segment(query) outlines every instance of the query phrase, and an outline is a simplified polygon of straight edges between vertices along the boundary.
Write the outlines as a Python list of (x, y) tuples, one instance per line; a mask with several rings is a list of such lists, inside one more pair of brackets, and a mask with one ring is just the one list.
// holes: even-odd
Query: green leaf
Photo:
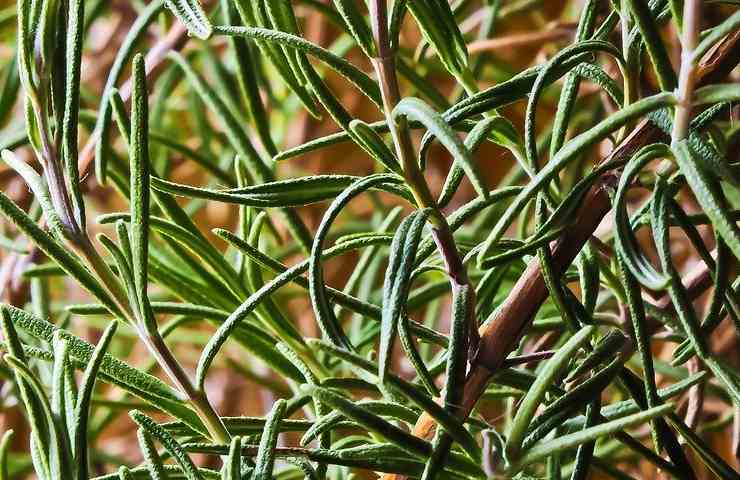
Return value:
[[(302, 144), (282, 151), (273, 157), (274, 162), (280, 162), (330, 146), (352, 140), (351, 132), (346, 130), (309, 140)], [(386, 121), (379, 121), (366, 124), (376, 133), (385, 133), (389, 131)], [(362, 133), (354, 132), (362, 138)], [(347, 126), (352, 127), (354, 120)]]
[(525, 118), (525, 148), (528, 166), (536, 171), (539, 163), (535, 134), (536, 127), (535, 122), (536, 111), (539, 100), (545, 87), (552, 82), (552, 72), (557, 71), (558, 66), (565, 63), (568, 59), (577, 57), (581, 54), (587, 52), (604, 52), (613, 56), (623, 71), (625, 70), (624, 61), (618, 49), (608, 42), (597, 40), (586, 40), (572, 45), (560, 51), (539, 71), (529, 96)]
[(682, 141), (674, 150), (675, 157), (680, 169), (704, 212), (709, 218), (713, 226), (736, 257), (740, 260), (740, 231), (734, 221), (729, 217), (725, 203), (720, 192), (707, 172), (699, 166), (698, 160), (686, 141)]
[(36, 38), (36, 49), (35, 53), (37, 66), (37, 75), (41, 76), (45, 75), (49, 75), (53, 68), (55, 55), (57, 52), (56, 33), (57, 21), (60, 16), (57, 2), (43, 2), (40, 6), (36, 6), (39, 17), (34, 19), (35, 26), (34, 31)]
[[(567, 76), (564, 82), (553, 121), (553, 131), (550, 143), (550, 158), (554, 157), (557, 152), (563, 145), (567, 132), (567, 128), (572, 116), (579, 87), (581, 78), (575, 71), (571, 71)], [(582, 7), (575, 35), (575, 42), (585, 41), (592, 33), (597, 14), (596, 10), (597, 4), (595, 0), (588, 0)], [(590, 65), (585, 62), (583, 65)], [(619, 100), (618, 104), (622, 104)]]
[(179, 443), (164, 429), (158, 425), (149, 417), (137, 410), (133, 410), (129, 414), (136, 423), (154, 438), (158, 440), (181, 468), (183, 473), (188, 480), (202, 480), (202, 477), (195, 465)]
[(371, 32), (363, 16), (357, 7), (355, 0), (332, 0), (335, 6), (339, 12), (347, 26), (349, 31), (354, 39), (367, 57), (372, 58), (376, 57), (376, 46)]
[(740, 475), (712, 450), (706, 446), (706, 442), (701, 439), (694, 431), (686, 426), (684, 422), (671, 415), (667, 419), (682, 437), (687, 444), (694, 450), (705, 465), (719, 478), (738, 479)]
[[(617, 256), (619, 271), (624, 288), (632, 324), (632, 334), (642, 361), (643, 373), (643, 381), (647, 406), (651, 408), (659, 405), (660, 401), (657, 389), (653, 360), (644, 305), (638, 283), (628, 269), (622, 253), (620, 251)], [(654, 442), (659, 445), (661, 441), (658, 427), (653, 423), (652, 428)]]
[[(244, 241), (224, 230), (215, 230), (217, 234), (231, 243), (257, 261), (263, 266), (278, 271), (279, 275), (256, 291), (235, 310), (228, 317), (211, 338), (201, 354), (196, 372), (196, 383), (201, 386), (209, 367), (221, 347), (241, 322), (249, 316), (265, 297), (270, 295), (286, 284), (292, 281), (301, 282), (303, 287), (308, 287), (308, 282), (300, 275), (309, 269), (310, 259), (306, 260), (288, 268), (266, 256)], [(333, 301), (364, 314), (373, 314), (371, 318), (380, 319), (380, 310), (377, 306), (365, 303), (327, 286), (327, 293)], [(372, 239), (370, 243), (363, 239), (359, 242), (346, 242), (323, 252), (322, 255), (328, 257), (351, 250), (359, 245), (371, 245), (379, 243), (377, 239)], [(416, 334), (422, 336), (426, 330), (419, 329), (417, 324)]]
[[(144, 466), (128, 469), (128, 473), (136, 480), (150, 480), (148, 469)], [(165, 471), (174, 478), (186, 478), (183, 473), (182, 468), (178, 465), (165, 465)], [(204, 468), (200, 468), (199, 472), (204, 478), (206, 480), (220, 480), (220, 475), (216, 472), (212, 470)], [(114, 473), (95, 477), (91, 480), (120, 480), (118, 473)]]
[(545, 394), (552, 383), (557, 380), (572, 359), (573, 355), (585, 344), (595, 331), (595, 326), (585, 326), (570, 338), (545, 364), (520, 404), (517, 410), (507, 437), (506, 450), (507, 459), (516, 460), (520, 455), (523, 440), (528, 427), (538, 407), (542, 403)]
[[(237, 62), (237, 69), (236, 74), (242, 99), (245, 103), (251, 119), (263, 145), (269, 155), (273, 156), (277, 153), (277, 149), (272, 138), (267, 112), (260, 96), (258, 81), (258, 76), (256, 71), (257, 65), (250, 46), (244, 38), (232, 37), (229, 41), (233, 47)], [(221, 5), (226, 25), (234, 25), (236, 11), (232, 1), (222, 0)]]
[[(528, 68), (505, 81), (462, 100), (457, 103), (444, 112), (443, 117), (449, 124), (454, 125), (464, 120), (504, 106), (526, 97), (530, 92), (534, 83), (540, 72), (546, 65)], [(589, 60), (589, 55), (584, 53), (571, 58), (558, 66), (552, 73), (553, 81), (583, 62)]]
[[(302, 206), (335, 198), (344, 190), (363, 177), (345, 175), (315, 175), (271, 182), (267, 182), (256, 185), (231, 189), (217, 190), (184, 185), (152, 177), (152, 188), (176, 195), (190, 197), (263, 208), (274, 207), (285, 207)], [(378, 190), (388, 191), (411, 201), (412, 197), (408, 189), (397, 182), (391, 182), (381, 183), (374, 188)]]
[(318, 399), (322, 402), (341, 412), (347, 417), (357, 422), (369, 430), (379, 435), (386, 440), (395, 444), (415, 456), (428, 456), (431, 452), (431, 445), (424, 440), (414, 436), (377, 415), (361, 407), (350, 400), (322, 387), (309, 385), (303, 385), (302, 391)]
[(449, 4), (446, 0), (407, 0), (408, 9), (414, 17), (427, 42), (434, 47), (446, 69), (455, 76), (460, 75), (467, 70), (468, 56), (466, 45), (453, 14)]
[(482, 198), (487, 198), (488, 191), (467, 147), (441, 115), (421, 100), (414, 98), (403, 98), (396, 106), (393, 111), (393, 117), (404, 116), (410, 120), (422, 123), (447, 149), (452, 155), (455, 161), (463, 168), (477, 192)]
[(383, 384), (389, 369), (392, 356), (392, 350), (400, 317), (404, 312), (408, 297), (411, 275), (422, 232), (428, 218), (431, 213), (431, 209), (418, 210), (409, 216), (399, 225), (390, 248), (390, 252), (383, 290), (383, 305), (378, 359), (379, 367), (378, 377)]
[[(667, 205), (669, 188), (666, 179), (659, 177), (655, 187), (652, 208), (652, 224), (657, 250), (662, 266), (670, 276), (671, 281), (667, 289), (686, 336), (691, 343), (693, 350), (698, 356), (723, 384), (735, 404), (740, 404), (740, 384), (736, 376), (732, 375), (724, 366), (713, 358), (705, 337), (703, 333), (687, 291), (683, 285), (682, 280), (672, 261), (668, 228), (668, 218)], [(685, 155), (686, 144), (682, 142), (678, 148), (685, 151), (677, 155)]]
[[(233, 267), (214, 246), (205, 239), (199, 232), (195, 232), (177, 223), (159, 217), (149, 216), (149, 227), (180, 244), (200, 259), (215, 272), (217, 276), (235, 300), (243, 296), (244, 288), (240, 283), (236, 272)], [(120, 220), (131, 222), (131, 215), (113, 213), (100, 216), (97, 220), (102, 224), (116, 222)]]
[[(265, 424), (265, 417), (222, 417), (224, 423), (229, 431), (235, 435), (240, 435), (244, 437), (254, 435), (259, 435), (264, 430)], [(306, 420), (299, 420), (283, 419), (279, 426), (280, 432), (305, 432), (314, 422)], [(190, 435), (192, 432), (184, 423), (177, 421), (160, 424), (173, 435)]]
[[(177, 315), (194, 316), (206, 319), (219, 320), (223, 320), (228, 316), (228, 312), (223, 310), (206, 306), (177, 302), (158, 302), (154, 301), (150, 305), (155, 314)], [(101, 304), (72, 304), (65, 307), (69, 313), (77, 315), (104, 315), (107, 311)]]
[[(689, 131), (687, 142), (695, 157), (704, 169), (715, 172), (719, 177), (737, 186), (740, 185), (740, 175), (729, 164), (728, 160), (715, 149), (713, 145), (704, 138), (699, 132), (695, 130), (694, 123), (692, 121), (692, 127)], [(668, 109), (662, 109), (650, 113), (648, 117), (654, 124), (669, 135), (671, 134), (673, 128), (672, 115)], [(695, 120), (699, 123), (705, 122), (699, 115)], [(711, 108), (704, 111), (710, 113)]]
[(663, 91), (673, 91), (677, 84), (677, 78), (671, 64), (667, 49), (660, 36), (660, 31), (646, 0), (625, 0), (631, 12), (643, 38), (645, 45), (654, 67), (660, 86)]
[(282, 399), (278, 399), (274, 404), (265, 422), (265, 426), (261, 436), (253, 474), (254, 480), (268, 480), (272, 478), (275, 458), (275, 448), (277, 444), (279, 429), (279, 425), (285, 415), (286, 405), (286, 401)]
[(77, 476), (78, 480), (87, 480), (88, 476), (88, 420), (90, 412), (90, 403), (97, 376), (107, 350), (118, 326), (118, 322), (114, 320), (106, 329), (91, 356), (82, 378), (82, 386), (80, 390), (77, 403), (75, 407), (75, 425), (73, 440), (75, 461), (78, 466)]
[(339, 195), (332, 203), (325, 213), (316, 232), (311, 251), (309, 266), (309, 293), (316, 318), (324, 336), (334, 343), (350, 350), (353, 348), (343, 331), (329, 303), (325, 284), (323, 280), (323, 270), (321, 264), (321, 256), (324, 241), (333, 222), (348, 202), (361, 193), (379, 184), (386, 182), (397, 182), (396, 175), (375, 174), (356, 181)]
[[(310, 259), (305, 260), (289, 268), (252, 247), (242, 240), (225, 230), (217, 229), (213, 232), (233, 245), (264, 267), (281, 274), (270, 282), (276, 289), (291, 281), (304, 288), (309, 289), (309, 281), (300, 275), (308, 270)], [(359, 299), (334, 288), (326, 286), (328, 298), (333, 302), (373, 320), (381, 322), (381, 309), (377, 306)], [(360, 248), (386, 244), (390, 243), (390, 238), (383, 236), (373, 236), (350, 240), (342, 243), (338, 242), (332, 247), (322, 252), (322, 258), (328, 258)], [(414, 334), (428, 342), (444, 345), (447, 343), (445, 337), (430, 329), (412, 320), (409, 327)]]
[(723, 37), (733, 32), (740, 24), (740, 11), (736, 11), (728, 17), (719, 25), (712, 29), (710, 33), (703, 38), (701, 40), (691, 54), (691, 61), (696, 65), (706, 53)]
[(120, 94), (120, 92), (117, 88), (113, 88), (110, 93), (110, 102), (113, 116), (115, 119), (120, 134), (126, 144), (130, 148), (131, 127), (124, 101)]
[(17, 99), (20, 85), (20, 78), (18, 70), (18, 62), (14, 59), (18, 58), (18, 52), (14, 55), (11, 55), (11, 59), (7, 62), (0, 78), (0, 85), (2, 85), (2, 91), (0, 91), (0, 127), (5, 128), (10, 119), (13, 112), (13, 107)]
[[(658, 391), (658, 396), (661, 402), (682, 394), (690, 388), (707, 380), (708, 375), (707, 372), (699, 372)], [(635, 400), (626, 400), (607, 405), (601, 408), (600, 415), (609, 420), (632, 414), (641, 410)], [(572, 430), (584, 428), (586, 422), (584, 416), (580, 415), (564, 421), (562, 427), (568, 430)]]
[(77, 258), (51, 236), (38, 227), (35, 221), (19, 208), (6, 196), (0, 191), (0, 211), (26, 235), (48, 256), (56, 262), (63, 270), (76, 279), (79, 283), (102, 303), (112, 312), (117, 313), (118, 309), (106, 291)]
[[(478, 122), (465, 139), (464, 145), (472, 154), (484, 141), (488, 140), (511, 151), (518, 160), (521, 156), (522, 146), (518, 133), (512, 123), (502, 116), (492, 116)], [(462, 180), (464, 171), (459, 163), (455, 162), (451, 167), (439, 197), (438, 204), (442, 207), (447, 205), (457, 191)], [(430, 145), (422, 140), (421, 156), (425, 155), (424, 145)]]
[(188, 30), (190, 34), (200, 39), (205, 40), (212, 36), (213, 28), (207, 16), (198, 0), (166, 0), (167, 7)]
[[(321, 115), (314, 99), (314, 95), (306, 88), (303, 72), (293, 70), (297, 60), (298, 55), (287, 55), (286, 49), (277, 44), (260, 40), (256, 42), (264, 56), (269, 59), (281, 78), (289, 88), (299, 99), (310, 115), (319, 120)], [(244, 24), (254, 27), (272, 27), (272, 23), (268, 17), (265, 2), (250, 2), (243, 0), (236, 0), (235, 5)]]
[[(190, 148), (172, 137), (162, 133), (150, 132), (149, 137), (150, 141), (180, 154), (185, 157), (189, 158), (226, 185), (232, 187), (235, 185), (233, 175), (218, 165), (198, 151)], [(156, 177), (152, 177), (153, 184)]]
[(619, 253), (619, 257), (631, 274), (643, 285), (653, 290), (662, 290), (666, 286), (670, 279), (665, 273), (657, 271), (645, 256), (640, 252), (637, 240), (632, 230), (627, 210), (626, 199), (627, 193), (632, 184), (634, 179), (647, 164), (655, 159), (672, 157), (669, 146), (662, 144), (653, 144), (641, 148), (627, 164), (621, 176), (614, 200), (615, 234), (615, 245)]
[(362, 147), (385, 167), (393, 173), (402, 174), (402, 169), (394, 155), (376, 131), (369, 124), (357, 119), (353, 119), (348, 125), (350, 134), (351, 133), (355, 141), (359, 141)]
[(697, 89), (694, 93), (693, 101), (695, 105), (712, 104), (726, 102), (737, 102), (740, 98), (740, 85), (733, 83), (723, 84), (708, 85)]
[[(219, 95), (212, 89), (181, 55), (171, 52), (168, 56), (178, 64), (203, 101), (213, 112), (221, 123), (230, 142), (244, 162), (253, 178), (260, 183), (271, 182), (274, 177), (271, 170), (260, 157), (238, 121)], [(283, 214), (293, 235), (306, 250), (311, 242), (311, 236), (299, 216), (293, 211), (284, 208)]]
[[(105, 381), (119, 386), (141, 398), (158, 408), (186, 422), (197, 432), (203, 432), (204, 429), (192, 410), (185, 406), (176, 392), (157, 378), (134, 368), (107, 354), (105, 354), (100, 369), (99, 378)], [(61, 329), (22, 310), (7, 305), (2, 308), (7, 312), (11, 323), (33, 337), (51, 344), (55, 330), (61, 330), (63, 339), (69, 343), (69, 350), (71, 358), (83, 365), (87, 365), (91, 361), (95, 347), (66, 331)]]
[(613, 352), (616, 357), (610, 364), (598, 371), (594, 375), (582, 382), (548, 405), (538, 416), (534, 418), (528, 429), (528, 434), (523, 443), (524, 450), (547, 435), (551, 431), (561, 425), (563, 420), (575, 410), (599, 398), (601, 394), (615, 378), (619, 374), (626, 359), (619, 356), (618, 352)]
[(238, 436), (234, 436), (231, 440), (228, 457), (224, 464), (222, 472), (222, 480), (241, 480), (241, 457), (242, 439)]
[[(281, 310), (277, 305), (270, 297), (266, 297), (258, 309), (257, 313), (264, 323), (276, 336), (293, 348), (300, 352), (305, 352), (305, 346), (303, 338), (301, 334), (293, 323), (287, 319)], [(256, 262), (248, 262), (245, 269), (246, 277), (251, 291), (258, 291), (264, 284), (261, 268)], [(248, 239), (248, 242), (256, 248), (259, 244), (259, 239), (266, 216), (266, 212), (260, 212), (252, 221)]]
[[(450, 341), (447, 353), (445, 391), (443, 399), (445, 408), (453, 414), (457, 413), (463, 400), (462, 391), (464, 385), (468, 353), (468, 347), (470, 340), (467, 335), (471, 328), (478, 327), (475, 318), (475, 305), (473, 305), (474, 292), (469, 285), (454, 285), (453, 287), (450, 333)], [(473, 458), (480, 461), (479, 454)]]
[[(293, 8), (288, 0), (278, 0), (269, 2), (261, 0), (256, 3), (254, 9), (255, 13), (263, 27), (269, 28), (296, 36), (300, 36), (298, 21), (294, 13)], [(296, 78), (304, 84), (312, 84), (307, 77), (307, 71), (304, 67), (304, 62), (306, 59), (305, 53), (291, 49), (285, 45), (279, 45), (279, 48), (284, 54), (283, 58), (287, 61), (288, 66), (293, 72)]]
[[(131, 234), (131, 255), (132, 271), (136, 295), (140, 309), (139, 316), (147, 331), (151, 334), (157, 331), (157, 325), (148, 306), (148, 295), (147, 291), (148, 277), (149, 211), (149, 155), (148, 132), (148, 97), (146, 85), (146, 75), (143, 55), (138, 54), (134, 57), (132, 76), (133, 81), (131, 119), (131, 137), (129, 149), (130, 167)], [(183, 4), (192, 2), (177, 2)]]
[(666, 404), (661, 406), (630, 415), (569, 434), (536, 445), (530, 449), (509, 468), (509, 472), (516, 472), (525, 466), (543, 459), (557, 452), (567, 451), (583, 444), (623, 430), (632, 426), (639, 425), (669, 413), (674, 408), (673, 404)]
[[(469, 285), (460, 285), (454, 282), (452, 305), (449, 348), (447, 352), (446, 377), (443, 398), (445, 409), (452, 415), (459, 416), (462, 409), (465, 379), (470, 339), (468, 334), (471, 328), (476, 328), (474, 297), (474, 292)], [(442, 470), (449, 456), (451, 445), (450, 436), (441, 429), (437, 429), (433, 443), (433, 450), (425, 466), (423, 478), (432, 480)], [(473, 451), (471, 457), (476, 463), (481, 464), (481, 451)]]
[(237, 152), (242, 157), (252, 176), (261, 183), (262, 182), (271, 180), (272, 173), (255, 149), (236, 117), (220, 95), (199, 75), (183, 56), (178, 53), (171, 52), (167, 55), (181, 68), (189, 82), (204, 102), (214, 113), (222, 125), (225, 134)]
[[(276, 455), (287, 460), (292, 457), (304, 458), (314, 462), (338, 465), (378, 472), (396, 473), (407, 476), (417, 477), (421, 474), (422, 464), (410, 458), (404, 452), (394, 445), (386, 443), (363, 446), (329, 450), (323, 449), (281, 448), (276, 451)], [(228, 445), (194, 444), (196, 445), (188, 445), (189, 450), (194, 452), (221, 455), (226, 455), (228, 451)], [(457, 474), (453, 478), (461, 480), (465, 478), (484, 478), (482, 472), (471, 473), (471, 469), (467, 469), (465, 474)], [(251, 446), (249, 453), (255, 455), (255, 448)], [(97, 480), (112, 480), (107, 478), (98, 478)]]
[(76, 402), (72, 403), (75, 387), (72, 367), (70, 362), (68, 344), (56, 332), (52, 344), (53, 355), (52, 372), (52, 388), (50, 401), (52, 410), (57, 426), (62, 433), (63, 443), (59, 445), (64, 463), (73, 463), (73, 454), (71, 437), (73, 437), (74, 417), (68, 413), (73, 410)]
[[(364, 400), (357, 403), (364, 409), (378, 415), (398, 419), (412, 425), (418, 420), (418, 413), (411, 409), (400, 404), (382, 401)], [(342, 424), (342, 419), (346, 418), (342, 412), (337, 410), (334, 410), (319, 419), (308, 428), (300, 441), (301, 445), (307, 445), (321, 434), (334, 428), (339, 428)]]
[(371, 78), (344, 59), (319, 46), (302, 38), (292, 34), (270, 29), (255, 27), (240, 27), (218, 26), (213, 30), (217, 34), (232, 36), (239, 36), (272, 43), (310, 55), (321, 61), (351, 82), (366, 96), (378, 106), (382, 106), (382, 101), (379, 86)]
[[(50, 405), (45, 392), (38, 378), (28, 367), (23, 360), (11, 354), (6, 354), (3, 358), (15, 372), (17, 377), (23, 378), (28, 387), (27, 391), (30, 399), (40, 407), (38, 413), (28, 407), (28, 402), (26, 402), (31, 423), (37, 437), (48, 434), (48, 439), (41, 439), (46, 442), (49, 478), (72, 478), (72, 466), (64, 458), (65, 432), (59, 431)], [(40, 414), (40, 418), (35, 415)]]
[(4, 161), (21, 176), (33, 193), (41, 208), (47, 220), (47, 222), (52, 232), (59, 240), (67, 238), (72, 238), (74, 227), (62, 219), (52, 200), (51, 195), (46, 177), (38, 174), (30, 165), (16, 157), (14, 153), (8, 150), (3, 150), (1, 153)]
[[(454, 438), (473, 459), (479, 455), (480, 449), (472, 436), (455, 416), (448, 412), (415, 386), (394, 375), (389, 374), (387, 381), (393, 389), (426, 412)], [(308, 343), (367, 372), (375, 375), (378, 369), (376, 365), (353, 353), (318, 340), (308, 340)]]
[[(39, 399), (35, 397), (30, 381), (16, 372), (15, 377), (19, 392), (27, 411), (27, 416), (31, 425), (31, 448), (32, 458), (36, 473), (43, 479), (51, 479), (50, 461), (48, 450), (48, 444), (49, 440), (46, 426), (43, 421), (44, 413), (44, 407)], [(19, 339), (14, 325), (11, 320), (9, 309), (4, 304), (0, 309), (0, 320), (7, 350), (13, 357), (26, 360), (23, 346)]]
[(78, 158), (78, 153), (77, 149), (80, 83), (80, 72), (84, 30), (84, 0), (74, 0), (68, 2), (67, 18), (68, 18), (66, 46), (66, 73), (64, 99), (65, 97), (64, 114), (62, 127), (62, 156), (65, 169), (68, 180), (67, 185), (71, 193), (75, 217), (78, 224), (84, 228), (85, 222), (85, 208), (80, 189), (79, 175), (77, 162)]
[(137, 437), (139, 445), (146, 462), (148, 471), (152, 480), (167, 480), (168, 477), (164, 465), (160, 456), (156, 449), (150, 434), (144, 428), (139, 428), (137, 431)]
[(0, 480), (10, 480), (8, 464), (9, 464), (9, 448), (15, 432), (11, 429), (7, 429), (3, 434), (1, 439), (0, 437)]

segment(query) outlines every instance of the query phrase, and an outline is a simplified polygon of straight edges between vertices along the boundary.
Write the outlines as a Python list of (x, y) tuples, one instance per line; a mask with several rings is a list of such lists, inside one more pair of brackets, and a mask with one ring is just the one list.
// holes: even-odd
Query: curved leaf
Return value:
[(414, 98), (403, 98), (396, 106), (393, 111), (394, 118), (398, 116), (406, 116), (409, 120), (421, 122), (448, 150), (452, 155), (456, 163), (460, 165), (471, 181), (478, 194), (485, 199), (489, 194), (468, 149), (463, 142), (455, 133), (451, 126), (444, 120), (442, 116), (421, 100)]

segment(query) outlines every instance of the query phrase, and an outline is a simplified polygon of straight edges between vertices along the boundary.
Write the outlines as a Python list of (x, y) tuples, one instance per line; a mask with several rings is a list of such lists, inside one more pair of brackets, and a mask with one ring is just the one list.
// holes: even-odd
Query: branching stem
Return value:
[[(396, 121), (393, 116), (393, 110), (400, 100), (400, 93), (396, 74), (395, 54), (392, 50), (388, 34), (387, 5), (385, 0), (372, 0), (370, 4), (370, 17), (372, 21), (374, 39), (377, 46), (378, 57), (372, 61), (381, 87), (385, 115), (406, 180), (413, 193), (419, 208), (431, 208), (433, 213), (430, 217), (434, 242), (444, 262), (453, 293), (459, 290), (469, 284), (469, 278), (456, 244), (451, 230), (444, 216), (440, 211), (416, 160), (406, 119), (401, 117)], [(475, 313), (475, 290), (471, 287), (468, 294), (471, 307), (467, 310), (468, 336), (466, 343), (469, 347), (459, 354), (466, 356), (466, 362), (470, 356), (469, 352), (474, 352), (479, 344), (478, 325)], [(451, 439), (446, 436), (439, 441), (439, 454), (445, 456), (451, 446)], [(471, 89), (472, 77), (463, 77), (465, 90)], [(457, 398), (462, 398), (465, 388), (465, 383), (461, 381)], [(457, 408), (454, 413), (466, 415), (465, 409)]]

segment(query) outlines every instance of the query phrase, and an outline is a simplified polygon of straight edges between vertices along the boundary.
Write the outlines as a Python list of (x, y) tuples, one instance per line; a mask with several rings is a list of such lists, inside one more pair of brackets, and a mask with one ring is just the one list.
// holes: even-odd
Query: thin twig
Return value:
[(518, 34), (483, 40), (475, 41), (468, 44), (468, 53), (473, 54), (485, 51), (491, 51), (507, 49), (518, 47), (530, 46), (567, 39), (573, 36), (574, 32), (573, 28), (556, 27), (549, 30)]

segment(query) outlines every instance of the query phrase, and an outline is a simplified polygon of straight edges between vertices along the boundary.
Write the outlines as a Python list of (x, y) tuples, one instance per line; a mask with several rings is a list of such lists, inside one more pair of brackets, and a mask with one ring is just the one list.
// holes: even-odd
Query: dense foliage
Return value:
[[(5, 190), (0, 196), (4, 228), (1, 276), (9, 302), (1, 306), (0, 400), (8, 418), (18, 405), (29, 433), (6, 431), (0, 443), (0, 480), (36, 475), (37, 479), (195, 479), (342, 478), (369, 473), (422, 478), (585, 478), (594, 471), (612, 478), (651, 475), (656, 469), (676, 478), (740, 478), (731, 465), (740, 448), (740, 282), (736, 276), (740, 252), (740, 134), (736, 64), (740, 59), (740, 12), (737, 1), (663, 0), (454, 0), (293, 0), (149, 1), (19, 0), (0, 14), (8, 55), (2, 66), (0, 101)], [(212, 377), (245, 377), (270, 399), (259, 416), (225, 416), (218, 402), (228, 387)], [(125, 29), (110, 62), (91, 48), (122, 14)], [(106, 451), (113, 423), (136, 427), (123, 456)], [(283, 166), (318, 156), (348, 155), (327, 170), (315, 161)], [(294, 133), (308, 121), (332, 127), (313, 136)], [(320, 42), (305, 33), (311, 20), (330, 30)], [(709, 438), (717, 432), (736, 443), (730, 455)], [(541, 54), (525, 66), (516, 51), (536, 47)], [(224, 228), (211, 229), (215, 207)], [(20, 177), (28, 188), (9, 188)]]

